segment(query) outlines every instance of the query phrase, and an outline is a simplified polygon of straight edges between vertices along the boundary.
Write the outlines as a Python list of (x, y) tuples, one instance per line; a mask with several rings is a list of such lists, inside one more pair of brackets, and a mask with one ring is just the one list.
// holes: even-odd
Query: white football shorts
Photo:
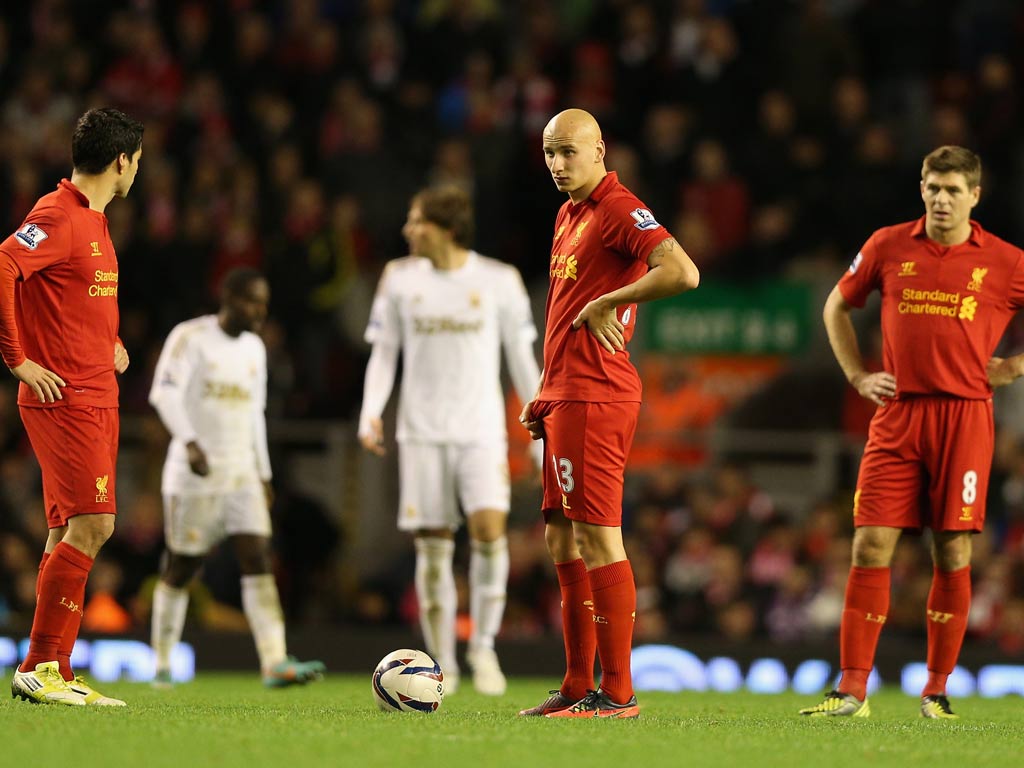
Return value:
[(442, 528), (457, 529), (462, 522), (459, 506), (467, 516), (485, 508), (508, 512), (510, 505), (510, 489), (507, 441), (497, 440), (492, 443), (460, 444), (400, 443), (399, 448), (400, 490), (398, 528), (404, 531), (413, 531), (426, 528)]
[(257, 482), (245, 485), (229, 492), (198, 495), (164, 495), (164, 517), (166, 545), (172, 553), (190, 556), (196, 556), (205, 554), (227, 536), (243, 534), (269, 537), (271, 533), (271, 521), (262, 484)]

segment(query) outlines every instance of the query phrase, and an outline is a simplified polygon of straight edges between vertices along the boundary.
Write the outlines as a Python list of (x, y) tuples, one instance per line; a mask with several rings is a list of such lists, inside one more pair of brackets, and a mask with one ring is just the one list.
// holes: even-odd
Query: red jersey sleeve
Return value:
[(611, 196), (607, 203), (605, 214), (602, 220), (602, 240), (606, 247), (619, 253), (625, 257), (644, 262), (656, 246), (671, 236), (664, 226), (658, 223), (651, 212), (636, 197), (622, 196)]
[(69, 224), (66, 213), (55, 207), (49, 207), (41, 210), (31, 212), (20, 228), (0, 245), (3, 257), (0, 265), (0, 353), (8, 367), (15, 367), (25, 361), (25, 355), (22, 349), (15, 311), (15, 284), (18, 278), (27, 278), (35, 272), (52, 264), (67, 260), (70, 256)]
[(1024, 305), (1024, 252), (1018, 254), (1017, 262), (1014, 270), (1010, 278), (1008, 289), (1008, 302), (1011, 308), (1015, 310), (1020, 310)]
[(843, 298), (851, 305), (858, 308), (863, 307), (870, 293), (881, 285), (881, 256), (879, 252), (878, 233), (874, 233), (864, 245), (855, 257), (850, 266), (839, 281), (838, 285)]
[(68, 261), (71, 256), (71, 226), (67, 213), (55, 206), (32, 211), (26, 219), (20, 229), (5, 241), (2, 247), (17, 263), (23, 279), (27, 279), (35, 273), (55, 264)]
[(0, 354), (8, 368), (14, 368), (24, 362), (25, 356), (22, 349), (16, 321), (15, 304), (15, 284), (19, 274), (17, 265), (13, 259), (5, 252), (0, 251)]

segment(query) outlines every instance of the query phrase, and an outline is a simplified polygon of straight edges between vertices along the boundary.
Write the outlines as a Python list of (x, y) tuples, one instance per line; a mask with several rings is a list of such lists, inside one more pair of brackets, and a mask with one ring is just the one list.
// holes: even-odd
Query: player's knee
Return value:
[(236, 555), (241, 575), (257, 575), (271, 572), (271, 561), (269, 543), (262, 540), (236, 541)]
[(86, 514), (69, 518), (68, 531), (63, 540), (67, 543), (91, 557), (95, 557), (104, 544), (113, 534), (115, 521), (113, 514)]
[(573, 535), (573, 541), (576, 548), (580, 553), (585, 561), (588, 555), (592, 553), (593, 549), (593, 542), (586, 532), (575, 528)]
[(244, 534), (232, 536), (232, 542), (241, 575), (259, 575), (271, 572), (271, 562), (270, 541), (268, 537)]
[(184, 588), (197, 573), (202, 563), (202, 557), (179, 555), (168, 552), (165, 566), (161, 575), (161, 579), (170, 586), (177, 588)]
[(869, 538), (855, 539), (852, 553), (853, 565), (859, 567), (887, 567), (890, 563), (892, 556), (892, 548), (885, 542)]
[(555, 562), (567, 562), (579, 558), (580, 555), (572, 528), (565, 526), (548, 524), (545, 529), (545, 541), (549, 552)]
[(94, 539), (100, 546), (106, 542), (113, 534), (115, 527), (115, 517), (111, 514), (103, 514), (99, 515), (90, 515), (89, 520), (90, 524), (89, 528)]
[(494, 510), (483, 510), (472, 515), (468, 519), (468, 531), (470, 536), (474, 541), (487, 543), (496, 541), (505, 535), (507, 514)]
[(933, 557), (935, 566), (940, 570), (947, 573), (961, 569), (970, 565), (972, 550), (970, 535), (964, 535), (946, 539), (937, 537), (933, 548)]

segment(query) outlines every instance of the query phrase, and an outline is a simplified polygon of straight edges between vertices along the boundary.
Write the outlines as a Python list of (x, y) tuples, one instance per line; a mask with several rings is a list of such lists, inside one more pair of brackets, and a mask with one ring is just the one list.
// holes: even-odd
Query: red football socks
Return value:
[(927, 605), (927, 656), (928, 680), (921, 696), (944, 695), (947, 678), (956, 665), (966, 630), (971, 598), (970, 566), (948, 573), (935, 568)]
[(577, 559), (572, 561), (555, 564), (561, 593), (561, 605), (566, 663), (566, 673), (560, 690), (563, 696), (576, 701), (581, 700), (594, 685), (594, 666), (597, 644), (593, 614), (593, 602), (590, 583), (583, 560)]
[[(58, 659), (61, 663), (61, 672), (67, 680), (71, 671), (69, 659), (81, 623), (85, 593), (85, 585), (94, 560), (72, 546), (61, 542), (54, 548), (39, 577), (37, 601), (30, 638), (29, 651), (19, 670), (24, 672), (33, 670), (37, 664)], [(65, 650), (65, 659), (60, 658), (61, 650)]]
[(36, 596), (38, 600), (42, 575), (44, 569), (50, 557), (50, 553), (44, 551), (38, 569), (36, 589)]
[(840, 661), (842, 676), (837, 689), (843, 693), (851, 694), (862, 700), (866, 698), (867, 680), (872, 668), (879, 637), (887, 616), (890, 597), (890, 568), (869, 568), (853, 566), (850, 571), (846, 591), (840, 631)]
[(636, 591), (632, 569), (628, 559), (592, 569), (588, 573), (594, 608), (593, 618), (602, 673), (601, 688), (616, 703), (627, 703), (633, 695), (630, 664), (632, 640), (636, 607)]

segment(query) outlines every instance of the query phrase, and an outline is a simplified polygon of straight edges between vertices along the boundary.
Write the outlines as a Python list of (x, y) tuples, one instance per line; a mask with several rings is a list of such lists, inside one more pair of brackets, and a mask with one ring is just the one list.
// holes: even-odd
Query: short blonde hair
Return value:
[(921, 174), (922, 181), (929, 172), (941, 174), (945, 173), (956, 172), (963, 174), (967, 183), (968, 189), (972, 189), (980, 185), (982, 170), (980, 157), (971, 150), (959, 146), (945, 145), (934, 150), (924, 158)]

